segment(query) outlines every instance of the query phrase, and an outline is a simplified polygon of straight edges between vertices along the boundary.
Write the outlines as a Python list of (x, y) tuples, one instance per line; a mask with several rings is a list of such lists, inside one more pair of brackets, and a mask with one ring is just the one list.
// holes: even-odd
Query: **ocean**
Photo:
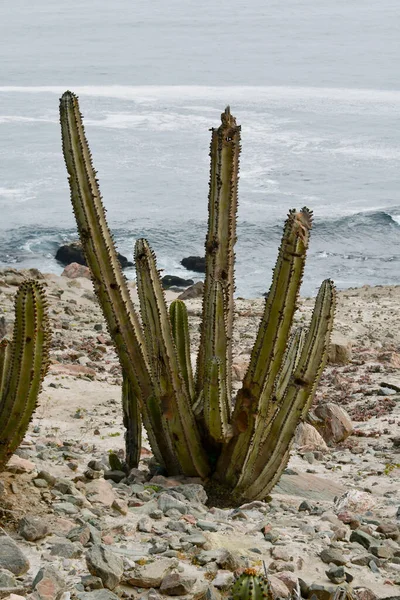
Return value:
[(32, 4), (24, 0), (6, 1), (0, 7), (1, 70), (0, 94), (0, 266), (33, 267), (60, 274), (62, 267), (53, 259), (58, 245), (77, 237), (61, 150), (57, 99), (66, 88), (78, 94), (108, 216), (119, 251), (131, 259), (134, 240), (145, 236), (156, 252), (162, 272), (200, 279), (179, 265), (182, 257), (203, 253), (207, 221), (210, 127), (218, 126), (221, 113), (227, 104), (242, 126), (242, 143), (236, 259), (236, 295), (256, 298), (268, 290), (285, 216), (290, 208), (311, 207), (315, 217), (302, 293), (313, 296), (322, 280), (330, 276), (340, 289), (364, 285), (400, 284), (400, 82), (398, 77), (400, 12), (394, 0), (311, 1), (305, 0), (238, 2), (163, 2), (133, 3), (126, 0), (58, 4), (45, 0)]

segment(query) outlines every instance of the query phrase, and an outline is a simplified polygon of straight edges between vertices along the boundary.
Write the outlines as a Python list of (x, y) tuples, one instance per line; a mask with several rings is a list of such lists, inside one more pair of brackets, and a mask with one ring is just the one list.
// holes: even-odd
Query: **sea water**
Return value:
[(133, 3), (126, 0), (56, 3), (46, 0), (33, 3), (18, 0), (0, 5), (1, 72), (0, 79), (0, 265), (34, 266), (46, 271), (62, 272), (53, 255), (60, 244), (77, 237), (61, 150), (57, 99), (66, 88), (78, 93), (109, 222), (120, 252), (131, 258), (134, 239), (145, 236), (155, 250), (163, 273), (191, 276), (179, 263), (184, 256), (203, 254), (207, 222), (210, 127), (216, 127), (227, 103), (243, 128), (239, 196), (236, 284), (238, 296), (258, 297), (268, 289), (285, 216), (290, 208), (310, 207), (315, 217), (302, 293), (313, 294), (323, 279), (331, 276), (340, 288), (370, 284), (400, 284), (400, 85), (398, 75), (400, 10), (393, 0), (357, 0), (316, 2), (307, 0), (239, 2), (151, 2)]

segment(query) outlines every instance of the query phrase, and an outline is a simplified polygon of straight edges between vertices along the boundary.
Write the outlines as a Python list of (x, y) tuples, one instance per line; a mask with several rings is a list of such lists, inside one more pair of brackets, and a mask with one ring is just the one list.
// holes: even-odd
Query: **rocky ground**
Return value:
[[(162, 596), (218, 599), (227, 595), (235, 575), (244, 567), (267, 568), (274, 596), (287, 598), (300, 582), (302, 596), (329, 600), (339, 583), (360, 600), (400, 597), (400, 287), (367, 287), (340, 292), (331, 360), (321, 382), (313, 411), (314, 421), (323, 438), (308, 423), (299, 428), (289, 465), (267, 502), (253, 502), (237, 508), (223, 509), (208, 506), (206, 493), (198, 480), (176, 480), (152, 473), (151, 453), (144, 440), (140, 468), (128, 474), (109, 471), (109, 452), (124, 453), (120, 403), (121, 372), (89, 280), (47, 275), (42, 279), (48, 294), (53, 332), (51, 370), (44, 383), (39, 406), (24, 442), (0, 478), (0, 599), (15, 594), (40, 600), (114, 600), (119, 596), (154, 600)], [(246, 367), (264, 301), (238, 299), (236, 305), (234, 376), (237, 387)], [(12, 304), (17, 284), (27, 275), (43, 278), (39, 272), (0, 271), (0, 312), (9, 331), (13, 320)], [(188, 301), (194, 352), (198, 338), (201, 302), (197, 298)], [(296, 320), (307, 323), (312, 309), (313, 300), (303, 299)]]

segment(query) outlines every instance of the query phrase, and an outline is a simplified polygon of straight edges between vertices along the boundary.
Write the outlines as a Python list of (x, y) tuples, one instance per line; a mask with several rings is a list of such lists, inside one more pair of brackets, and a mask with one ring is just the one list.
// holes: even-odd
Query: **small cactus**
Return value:
[(246, 569), (236, 580), (233, 585), (231, 592), (232, 596), (232, 600), (260, 600), (265, 599), (272, 600), (272, 596), (269, 583), (266, 576), (258, 574), (255, 569)]
[(13, 338), (11, 342), (5, 339), (0, 342), (0, 470), (3, 468), (23, 439), (36, 406), (41, 384), (49, 366), (49, 320), (47, 310), (47, 304), (42, 286), (35, 281), (27, 280), (20, 285), (15, 298), (15, 318)]

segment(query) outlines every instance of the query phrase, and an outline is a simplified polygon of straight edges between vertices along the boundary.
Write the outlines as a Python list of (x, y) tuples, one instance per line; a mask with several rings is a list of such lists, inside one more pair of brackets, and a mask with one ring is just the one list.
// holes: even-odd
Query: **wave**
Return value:
[(369, 89), (289, 86), (154, 86), (135, 86), (113, 85), (99, 86), (61, 85), (59, 86), (0, 86), (0, 93), (62, 94), (66, 89), (73, 89), (78, 95), (112, 98), (124, 100), (150, 100), (154, 99), (171, 100), (179, 100), (183, 98), (203, 99), (212, 97), (217, 98), (221, 97), (247, 101), (251, 98), (252, 100), (283, 99), (281, 98), (307, 100), (312, 98), (324, 100), (347, 101), (361, 101), (371, 103), (382, 103), (390, 105), (400, 105), (400, 91)]

